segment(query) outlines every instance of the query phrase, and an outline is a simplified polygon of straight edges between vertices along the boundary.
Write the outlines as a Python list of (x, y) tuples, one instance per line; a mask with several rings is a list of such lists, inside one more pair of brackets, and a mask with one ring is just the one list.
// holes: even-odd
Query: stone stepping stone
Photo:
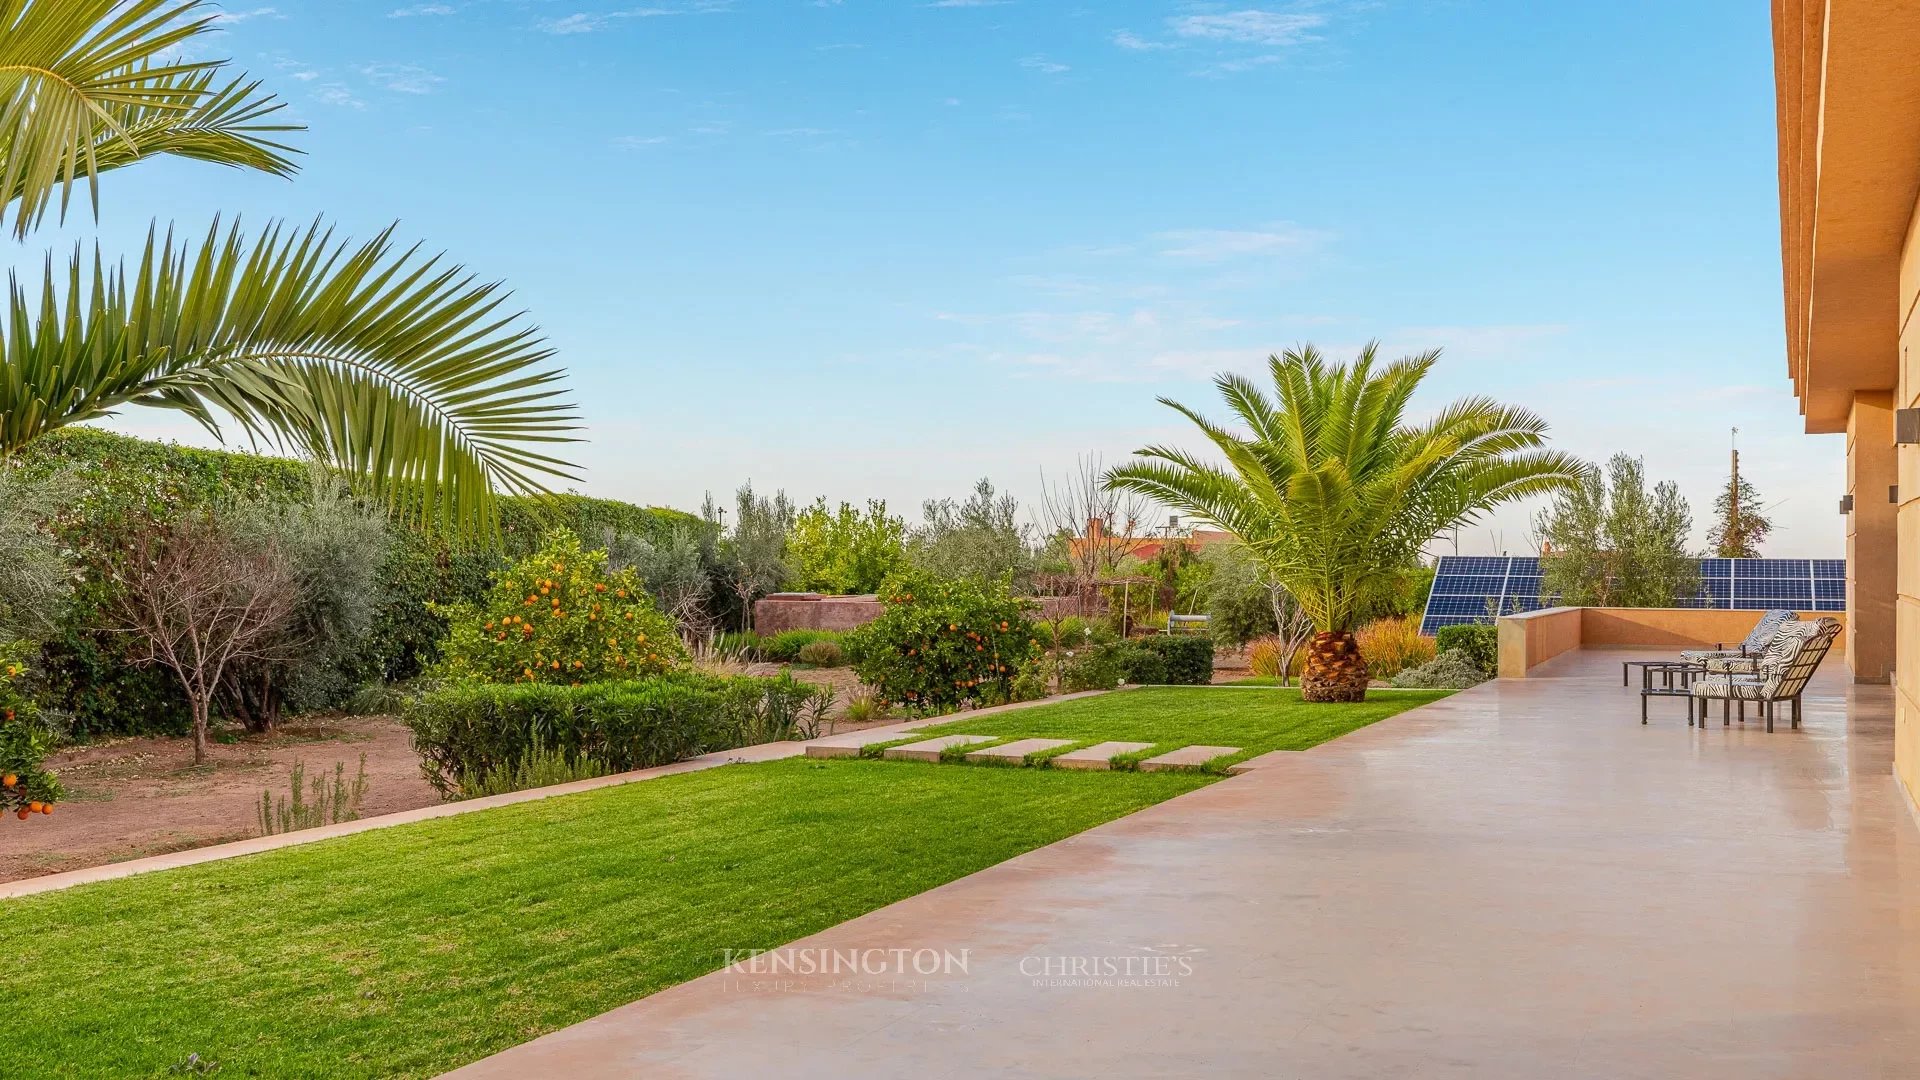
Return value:
[(1208, 761), (1221, 756), (1237, 753), (1240, 748), (1217, 746), (1188, 746), (1141, 762), (1139, 768), (1144, 771), (1152, 771), (1200, 767)]
[(1108, 741), (1051, 758), (1049, 767), (1086, 770), (1107, 770), (1111, 768), (1110, 759), (1115, 756), (1140, 752), (1149, 748), (1154, 744), (1139, 742)]
[(942, 736), (920, 742), (893, 747), (883, 751), (882, 757), (892, 760), (910, 760), (936, 762), (940, 760), (942, 751), (948, 748), (995, 741), (998, 736), (957, 734)]
[(911, 731), (882, 731), (866, 730), (826, 737), (808, 742), (805, 748), (805, 756), (815, 758), (840, 758), (857, 757), (864, 746), (892, 741), (913, 735)]
[(1000, 761), (1021, 763), (1027, 755), (1068, 745), (1073, 740), (1030, 738), (971, 752), (966, 755), (968, 761)]

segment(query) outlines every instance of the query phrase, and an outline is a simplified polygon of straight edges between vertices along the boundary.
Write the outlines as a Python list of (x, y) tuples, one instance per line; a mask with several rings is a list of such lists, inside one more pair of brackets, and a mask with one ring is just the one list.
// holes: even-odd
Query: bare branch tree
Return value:
[(1114, 577), (1124, 563), (1155, 538), (1147, 534), (1155, 505), (1149, 498), (1134, 492), (1109, 488), (1104, 483), (1105, 464), (1098, 453), (1079, 456), (1073, 470), (1053, 484), (1041, 474), (1043, 524), (1053, 543), (1062, 547), (1074, 596), (1078, 597), (1083, 611), (1090, 610), (1099, 580)]
[(1293, 661), (1315, 632), (1312, 620), (1291, 592), (1283, 585), (1269, 578), (1267, 585), (1275, 619), (1281, 655), (1279, 675), (1280, 685), (1284, 687), (1290, 685)]
[(136, 636), (135, 662), (160, 664), (174, 673), (190, 703), (196, 765), (205, 761), (210, 703), (231, 666), (250, 660), (287, 660), (297, 653), (301, 644), (285, 632), (299, 597), (298, 581), (275, 545), (241, 545), (212, 516), (202, 514), (167, 525), (151, 522), (131, 535), (126, 562), (116, 575), (124, 587), (112, 610), (119, 630)]

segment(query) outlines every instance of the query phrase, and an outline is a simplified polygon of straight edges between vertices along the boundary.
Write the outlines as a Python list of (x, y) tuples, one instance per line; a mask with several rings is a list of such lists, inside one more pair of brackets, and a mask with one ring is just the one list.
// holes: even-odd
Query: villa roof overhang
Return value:
[(1920, 5), (1910, 0), (1773, 0), (1784, 297), (1789, 372), (1809, 432), (1844, 432), (1854, 391), (1893, 389), (1898, 371), (1899, 298), (1912, 292), (1912, 281), (1903, 289), (1900, 259), (1920, 191), (1920, 64), (1914, 61), (1914, 44), (1920, 41)]

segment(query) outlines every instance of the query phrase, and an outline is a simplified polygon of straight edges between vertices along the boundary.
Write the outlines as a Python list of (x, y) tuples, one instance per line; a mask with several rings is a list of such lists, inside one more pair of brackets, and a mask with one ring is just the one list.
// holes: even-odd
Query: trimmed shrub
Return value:
[(816, 690), (785, 675), (774, 679), (724, 678), (681, 672), (642, 681), (591, 683), (575, 686), (535, 683), (450, 685), (416, 698), (403, 714), (428, 780), (446, 797), (457, 797), (467, 779), (513, 772), (537, 753), (577, 760), (587, 757), (613, 773), (673, 763), (703, 753), (792, 736)]
[(885, 700), (941, 709), (970, 699), (1009, 700), (1018, 668), (1039, 646), (1032, 626), (1022, 608), (1003, 585), (939, 579), (909, 571), (889, 580), (881, 595), (886, 607), (879, 618), (848, 634), (844, 640), (858, 675)]
[(1497, 674), (1498, 662), (1498, 629), (1495, 625), (1475, 623), (1441, 627), (1435, 636), (1438, 652), (1457, 651), (1464, 653), (1475, 665), (1485, 678), (1490, 678)]
[(650, 596), (630, 569), (608, 574), (603, 551), (585, 551), (573, 532), (556, 529), (542, 549), (499, 574), (483, 606), (455, 604), (445, 608), (452, 628), (437, 675), (448, 680), (579, 684), (638, 678), (661, 674), (688, 657), (673, 625), (654, 606)]
[(760, 639), (759, 652), (762, 659), (772, 662), (785, 663), (797, 661), (802, 649), (819, 642), (831, 642), (837, 645), (841, 643), (841, 635), (831, 631), (812, 629), (793, 629)]
[(845, 663), (844, 650), (839, 642), (834, 640), (820, 640), (809, 643), (801, 648), (796, 655), (796, 659), (802, 663), (818, 667), (838, 667)]
[(1122, 681), (1137, 685), (1161, 685), (1170, 682), (1170, 678), (1166, 658), (1158, 653), (1142, 647), (1139, 641), (1130, 640), (1113, 646)]
[(1390, 680), (1392, 686), (1406, 688), (1443, 689), (1462, 689), (1476, 685), (1486, 680), (1475, 661), (1463, 650), (1445, 650), (1424, 664), (1403, 670)]
[(1372, 678), (1387, 679), (1406, 668), (1422, 664), (1434, 658), (1436, 651), (1435, 640), (1420, 635), (1418, 619), (1393, 617), (1375, 620), (1359, 630), (1356, 635), (1358, 647)]
[[(1132, 652), (1143, 659), (1135, 661), (1140, 671), (1158, 676), (1152, 680), (1128, 676), (1128, 682), (1154, 682), (1182, 685), (1206, 685), (1212, 682), (1214, 650), (1212, 637), (1203, 635), (1157, 635), (1133, 640), (1127, 643)], [(1152, 657), (1151, 663), (1145, 661), (1144, 657)]]

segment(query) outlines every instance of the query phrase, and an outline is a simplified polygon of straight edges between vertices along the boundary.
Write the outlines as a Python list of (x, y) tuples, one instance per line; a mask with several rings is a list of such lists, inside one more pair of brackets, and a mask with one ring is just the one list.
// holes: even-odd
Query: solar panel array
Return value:
[[(1781, 607), (1797, 610), (1842, 611), (1846, 609), (1845, 559), (1700, 559), (1701, 590), (1696, 596), (1674, 598), (1674, 607), (1762, 610)], [(1535, 610), (1556, 604), (1558, 597), (1544, 594), (1539, 557), (1444, 556), (1437, 563), (1434, 585), (1422, 619), (1421, 632), (1430, 636), (1445, 625), (1491, 622), (1494, 616)]]

